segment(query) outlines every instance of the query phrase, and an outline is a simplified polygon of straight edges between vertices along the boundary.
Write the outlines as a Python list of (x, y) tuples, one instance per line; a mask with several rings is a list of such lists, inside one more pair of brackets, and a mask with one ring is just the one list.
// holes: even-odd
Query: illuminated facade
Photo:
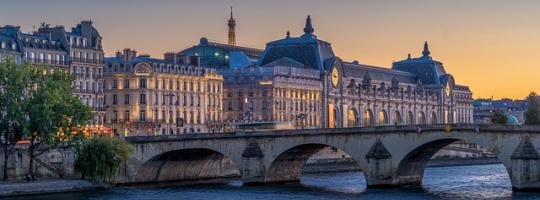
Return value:
[[(300, 37), (292, 37), (289, 32), (284, 39), (269, 42), (257, 62), (241, 67), (233, 67), (218, 70), (225, 76), (224, 87), (224, 120), (234, 122), (272, 122), (287, 123), (304, 127), (347, 127), (380, 125), (413, 124), (473, 123), (472, 94), (468, 87), (456, 84), (453, 76), (445, 71), (442, 63), (433, 59), (426, 41), (421, 57), (413, 58), (409, 55), (405, 60), (394, 62), (391, 68), (380, 67), (361, 64), (357, 61), (345, 62), (335, 55), (329, 42), (317, 39), (309, 15), (303, 33)], [(205, 58), (201, 58), (201, 63), (205, 63)], [(209, 55), (214, 49), (208, 49)]]
[(320, 98), (321, 90), (319, 77), (319, 73), (314, 70), (283, 66), (286, 63), (295, 61), (285, 59), (281, 59), (260, 67), (253, 67), (227, 70), (222, 72), (225, 78), (224, 97), (224, 119), (229, 122), (265, 122), (288, 123), (302, 119), (302, 124), (290, 124), (293, 125), (307, 127), (316, 127), (320, 126)]
[(114, 134), (118, 136), (149, 135), (162, 135), (205, 132), (218, 132), (222, 130), (222, 91), (223, 77), (216, 73), (215, 69), (197, 67), (197, 63), (171, 61), (167, 59), (155, 59), (148, 56), (137, 56), (134, 50), (126, 49), (122, 53), (118, 52), (116, 57), (106, 59), (106, 65), (104, 75), (106, 115), (106, 124), (112, 128)]

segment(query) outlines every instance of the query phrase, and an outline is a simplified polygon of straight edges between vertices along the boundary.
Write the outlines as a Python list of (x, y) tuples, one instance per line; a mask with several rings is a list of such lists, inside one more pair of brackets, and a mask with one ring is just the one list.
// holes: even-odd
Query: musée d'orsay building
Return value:
[(234, 20), (231, 15), (229, 22), (229, 44), (214, 43), (202, 38), (199, 44), (179, 52), (181, 56), (201, 56), (201, 63), (212, 63), (205, 66), (216, 68), (224, 76), (223, 119), (227, 122), (243, 123), (248, 122), (273, 122), (277, 123), (300, 124), (304, 127), (345, 127), (379, 125), (412, 124), (473, 123), (472, 94), (468, 87), (456, 84), (453, 76), (445, 71), (442, 63), (433, 59), (426, 41), (421, 57), (413, 58), (409, 55), (406, 59), (394, 62), (391, 68), (380, 67), (344, 61), (334, 54), (330, 43), (317, 38), (309, 15), (301, 37), (292, 37), (288, 31), (285, 38), (267, 43), (265, 51), (237, 46), (234, 36)]

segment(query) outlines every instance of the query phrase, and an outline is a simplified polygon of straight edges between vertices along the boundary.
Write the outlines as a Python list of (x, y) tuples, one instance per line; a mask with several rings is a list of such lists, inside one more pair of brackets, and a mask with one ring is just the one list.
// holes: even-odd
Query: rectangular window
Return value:
[(130, 99), (130, 95), (129, 94), (125, 94), (124, 97), (124, 103), (125, 105), (129, 105), (130, 101), (129, 97)]
[(115, 105), (117, 104), (117, 95), (115, 94), (113, 94), (113, 97), (112, 104)]
[(118, 119), (118, 113), (115, 109), (113, 112), (113, 116), (112, 119), (114, 123), (116, 123)]
[(145, 122), (146, 120), (146, 110), (142, 110), (141, 109), (139, 118), (141, 122)]
[(146, 79), (142, 78), (139, 80), (139, 87), (145, 89), (143, 88), (147, 88), (147, 83)]
[(162, 113), (161, 121), (164, 123), (166, 122), (166, 113), (163, 109), (161, 113)]
[(124, 120), (126, 121), (130, 121), (130, 111), (128, 110), (127, 109), (124, 113)]
[(113, 80), (113, 83), (112, 88), (114, 89), (118, 88), (118, 81), (117, 80)]
[(124, 82), (124, 87), (125, 89), (129, 89), (130, 88), (130, 84), (129, 79), (125, 79)]
[(142, 105), (146, 104), (146, 94), (140, 94), (140, 104)]

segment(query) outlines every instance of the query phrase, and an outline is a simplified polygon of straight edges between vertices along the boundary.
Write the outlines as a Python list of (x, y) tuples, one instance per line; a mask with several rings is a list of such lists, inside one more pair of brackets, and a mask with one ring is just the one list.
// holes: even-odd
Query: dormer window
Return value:
[(14, 41), (11, 45), (13, 50), (15, 50), (17, 47), (16, 43)]
[(1, 47), (2, 49), (6, 48), (6, 44), (3, 40), (1, 43)]

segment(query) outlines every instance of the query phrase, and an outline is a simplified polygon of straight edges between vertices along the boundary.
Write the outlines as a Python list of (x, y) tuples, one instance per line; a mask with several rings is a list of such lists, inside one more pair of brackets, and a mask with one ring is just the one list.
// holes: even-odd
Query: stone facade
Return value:
[[(454, 124), (452, 125), (422, 125), (422, 131), (418, 131), (419, 125), (385, 126), (338, 129), (318, 129), (241, 132), (218, 134), (205, 134), (158, 137), (132, 137), (125, 139), (134, 146), (135, 150), (117, 180), (122, 183), (193, 180), (199, 177), (206, 179), (230, 176), (234, 166), (239, 171), (244, 184), (260, 184), (299, 181), (302, 170), (307, 160), (325, 148), (333, 148), (338, 149), (349, 155), (363, 172), (368, 187), (395, 187), (405, 185), (420, 185), (424, 174), (424, 170), (431, 158), (446, 146), (455, 142), (480, 145), (493, 154), (507, 169), (513, 188), (519, 190), (536, 190), (540, 188), (540, 172), (537, 167), (540, 160), (538, 149), (540, 145), (540, 127), (515, 126), (473, 125)], [(205, 169), (204, 173), (198, 169)]]
[[(44, 153), (34, 158), (34, 163), (33, 168), (36, 178), (73, 178), (77, 176), (74, 170), (74, 165), (76, 154), (75, 150), (72, 148), (67, 146), (59, 145), (58, 147), (48, 150)], [(16, 145), (11, 155), (8, 160), (8, 180), (24, 180), (28, 172), (29, 166), (28, 145)], [(0, 146), (0, 169), (3, 170), (4, 158), (4, 147)], [(0, 172), (0, 180), (3, 180), (3, 172)]]
[(93, 25), (91, 21), (83, 21), (78, 24), (69, 32), (62, 26), (57, 26), (53, 27), (43, 22), (38, 30), (30, 34), (21, 32), (20, 27), (7, 25), (0, 28), (0, 61), (8, 57), (12, 59), (17, 63), (27, 62), (32, 64), (48, 66), (50, 70), (62, 70), (69, 71), (76, 75), (76, 79), (73, 84), (74, 88), (74, 94), (78, 96), (81, 101), (92, 108), (95, 114), (92, 125), (103, 125), (103, 94), (101, 81), (102, 77), (103, 63), (103, 51), (101, 42), (102, 38), (99, 33)]
[(282, 123), (295, 122), (302, 119), (302, 123), (293, 124), (297, 126), (310, 127), (320, 127), (320, 101), (321, 85), (319, 79), (319, 72), (308, 69), (285, 67), (279, 65), (280, 61), (276, 61), (265, 66), (261, 67), (239, 68), (241, 69), (223, 71), (225, 79), (224, 98), (224, 119), (229, 122), (269, 122), (267, 121)]
[[(314, 34), (311, 18), (308, 16), (303, 34), (299, 37), (292, 37), (288, 31), (285, 38), (268, 43), (262, 54), (257, 58), (257, 62), (240, 62), (246, 58), (229, 57), (229, 65), (219, 66), (219, 72), (225, 75), (224, 90), (225, 121), (234, 122), (256, 122), (287, 123), (304, 127), (327, 127), (332, 128), (380, 125), (413, 124), (473, 123), (472, 100), (472, 93), (467, 86), (456, 84), (453, 76), (446, 72), (442, 63), (433, 59), (426, 41), (421, 57), (413, 58), (409, 55), (405, 60), (394, 62), (391, 68), (366, 65), (356, 61), (350, 62), (344, 61), (334, 54), (330, 43), (319, 39)], [(209, 55), (221, 55), (221, 48), (207, 46), (201, 39), (201, 44), (181, 52), (203, 51)], [(204, 56), (200, 59), (203, 65), (214, 62), (216, 58)], [(248, 55), (240, 48), (236, 48), (235, 51)]]
[(215, 69), (198, 67), (196, 63), (174, 63), (167, 59), (155, 59), (148, 56), (137, 56), (135, 50), (125, 49), (122, 53), (118, 52), (116, 57), (107, 58), (104, 76), (106, 116), (106, 123), (113, 131), (116, 136), (153, 135), (163, 135), (202, 132), (222, 131), (222, 101), (223, 77), (216, 73)]

